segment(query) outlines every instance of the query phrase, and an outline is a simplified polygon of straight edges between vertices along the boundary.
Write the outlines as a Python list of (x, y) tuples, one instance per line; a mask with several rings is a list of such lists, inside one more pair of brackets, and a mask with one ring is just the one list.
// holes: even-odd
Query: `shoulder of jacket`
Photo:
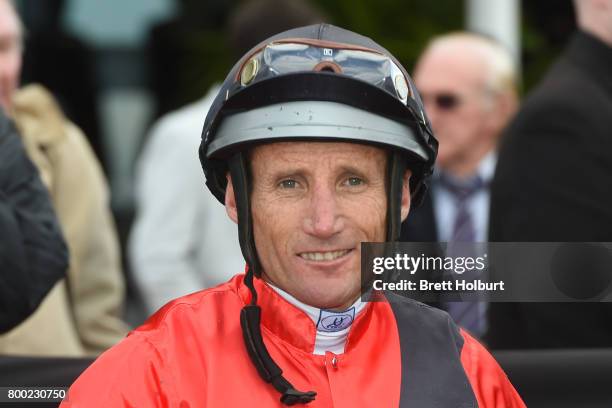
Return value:
[(212, 288), (206, 289), (187, 295), (177, 298), (169, 302), (152, 315), (148, 319), (144, 324), (133, 331), (133, 333), (152, 333), (164, 328), (170, 323), (176, 319), (180, 319), (186, 315), (205, 313), (215, 310), (226, 310), (226, 307), (235, 306), (240, 309), (244, 304), (234, 284), (234, 278), (230, 281)]
[(25, 138), (35, 138), (37, 143), (45, 145), (56, 143), (65, 137), (67, 120), (57, 102), (50, 92), (44, 86), (37, 84), (31, 84), (20, 89), (15, 93), (14, 100), (14, 115), (16, 123)]
[(462, 349), (464, 340), (459, 328), (447, 312), (434, 307), (392, 292), (386, 292), (385, 295), (389, 302), (400, 325), (407, 324), (404, 322), (410, 321), (410, 326), (417, 327), (427, 331), (432, 335), (437, 334), (444, 338), (452, 339), (457, 349)]

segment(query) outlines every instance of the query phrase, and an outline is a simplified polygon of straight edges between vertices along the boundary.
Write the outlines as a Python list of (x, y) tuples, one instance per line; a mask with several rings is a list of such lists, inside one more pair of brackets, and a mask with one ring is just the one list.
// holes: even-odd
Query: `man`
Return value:
[[(579, 31), (575, 34), (564, 53), (528, 98), (504, 137), (498, 166), (492, 186), (490, 237), (492, 241), (612, 242), (612, 191), (609, 187), (612, 168), (612, 0), (580, 0), (575, 2)], [(490, 346), (498, 348), (583, 348), (612, 346), (612, 308), (610, 303), (594, 304), (514, 304), (491, 304), (491, 319)], [(573, 271), (586, 284), (595, 272), (587, 268)]]
[[(202, 99), (165, 116), (156, 123), (139, 161), (136, 194), (138, 212), (130, 238), (129, 253), (134, 275), (147, 308), (151, 314), (167, 302), (177, 297), (225, 282), (245, 266), (238, 245), (236, 225), (226, 217), (222, 206), (202, 188), (203, 180), (198, 171), (200, 164), (193, 152), (199, 143), (198, 135), (202, 127), (202, 121), (219, 91), (219, 84), (215, 84)], [(278, 32), (300, 26), (321, 22), (322, 18), (308, 3), (298, 0), (252, 0), (242, 4), (231, 17), (229, 25), (230, 43), (237, 59), (259, 42)]]
[(492, 357), (468, 334), (458, 329), (444, 312), (389, 294), (393, 302), (362, 302), (360, 296), (360, 242), (397, 240), (401, 221), (408, 215), (412, 195), (418, 199), (425, 178), (431, 171), (437, 146), (410, 78), (391, 55), (372, 40), (336, 27), (323, 24), (294, 29), (274, 36), (248, 52), (231, 70), (205, 121), (200, 155), (210, 191), (225, 204), (229, 217), (238, 224), (240, 244), (249, 269), (226, 284), (178, 299), (167, 305), (128, 338), (97, 360), (71, 388), (63, 407), (128, 406), (274, 406), (300, 404), (316, 407), (394, 406), (443, 407), (524, 407), (522, 401)]
[(203, 181), (199, 173), (200, 163), (193, 153), (199, 143), (197, 133), (201, 130), (202, 120), (219, 89), (216, 85), (200, 100), (162, 118), (153, 126), (150, 137), (138, 161), (136, 187), (137, 212), (129, 241), (129, 254), (133, 275), (148, 313), (152, 314), (169, 301), (175, 298), (225, 281), (244, 266), (239, 252), (235, 225), (225, 216), (219, 203), (202, 189)]
[[(448, 242), (447, 252), (452, 252), (454, 242), (486, 242), (488, 229), (489, 185), (496, 163), (496, 147), (500, 134), (517, 107), (516, 72), (510, 53), (494, 41), (480, 35), (468, 33), (453, 33), (434, 38), (426, 48), (416, 65), (414, 78), (435, 132), (440, 141), (440, 147), (430, 195), (426, 197), (424, 205), (414, 211), (402, 227), (401, 241)], [(459, 325), (469, 330), (471, 334), (481, 337), (486, 331), (486, 305), (482, 303), (469, 303), (447, 302), (442, 299), (440, 306), (449, 312)], [(463, 279), (471, 277), (463, 275)]]
[(50, 94), (40, 86), (33, 85), (17, 89), (21, 67), (23, 33), (19, 19), (10, 0), (0, 0), (0, 104), (14, 119), (29, 157), (37, 167), (49, 192), (68, 246), (70, 256), (67, 277), (56, 284), (33, 315), (17, 327), (0, 337), (0, 353), (7, 354), (62, 356), (80, 356), (100, 353), (123, 337), (127, 329), (119, 317), (124, 294), (117, 238), (108, 204), (108, 192), (99, 164), (81, 131), (66, 119)]
[(67, 249), (48, 192), (42, 183), (36, 169), (27, 156), (16, 129), (0, 108), (0, 334), (8, 331), (25, 319), (39, 306), (44, 297), (53, 287), (57, 281), (65, 276), (68, 260)]

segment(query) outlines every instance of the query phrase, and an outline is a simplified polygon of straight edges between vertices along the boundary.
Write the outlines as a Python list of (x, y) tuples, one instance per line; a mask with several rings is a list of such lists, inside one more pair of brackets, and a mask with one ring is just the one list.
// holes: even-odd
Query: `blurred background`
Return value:
[[(230, 45), (228, 24), (231, 16), (242, 2), (237, 0), (15, 0), (25, 27), (25, 48), (21, 84), (41, 83), (54, 94), (68, 118), (82, 128), (102, 165), (110, 185), (112, 210), (119, 234), (127, 291), (125, 321), (132, 327), (140, 325), (149, 314), (136, 285), (127, 257), (128, 240), (136, 212), (135, 177), (136, 164), (154, 124), (161, 116), (201, 99), (216, 83), (223, 79), (233, 64), (236, 53)], [(576, 28), (572, 0), (333, 0), (310, 0), (328, 22), (369, 36), (393, 53), (410, 72), (427, 43), (432, 37), (452, 31), (469, 30), (493, 37), (510, 50), (520, 74), (520, 94), (525, 95), (539, 82), (566, 45)], [(526, 393), (554, 395), (562, 387), (572, 388), (573, 379), (610, 371), (598, 352), (557, 355), (553, 352), (539, 356), (502, 352), (495, 355), (512, 377), (514, 367), (521, 367), (518, 389)], [(575, 375), (559, 380), (555, 375), (566, 363), (572, 365)], [(580, 401), (568, 401), (568, 406), (587, 406)], [(201, 188), (205, 190), (203, 174)], [(25, 370), (24, 379), (31, 372)]]
[[(116, 0), (99, 1), (91, 0), (17, 0), (17, 5), (27, 30), (24, 67), (22, 83), (38, 82), (47, 86), (59, 100), (68, 116), (85, 131), (103, 164), (112, 186), (114, 210), (122, 218), (132, 207), (132, 164), (150, 124), (161, 115), (200, 98), (214, 82), (223, 77), (235, 61), (226, 41), (226, 21), (239, 0), (134, 0), (127, 2)], [(496, 36), (516, 53), (523, 73), (523, 91), (528, 91), (538, 80), (565, 43), (575, 26), (571, 0), (517, 1), (496, 1), (494, 11), (482, 1), (436, 0), (380, 0), (375, 2), (362, 0), (313, 1), (331, 22), (371, 37), (391, 51), (410, 70), (429, 37), (449, 31), (470, 28)], [(508, 26), (514, 24), (512, 12), (517, 14), (517, 38)]]
[[(152, 123), (162, 115), (201, 98), (214, 83), (224, 76), (235, 61), (227, 40), (227, 19), (240, 2), (236, 0), (132, 0), (128, 2), (117, 0), (17, 0), (16, 4), (27, 29), (22, 83), (42, 82), (56, 96), (68, 117), (84, 130), (109, 179), (112, 195), (112, 207), (121, 239), (123, 255), (134, 213), (134, 165)], [(371, 37), (391, 51), (410, 71), (423, 47), (432, 36), (454, 30), (468, 29), (491, 35), (511, 49), (522, 74), (522, 93), (526, 93), (541, 77), (562, 48), (575, 28), (571, 0), (548, 0), (538, 1), (500, 0), (493, 2), (474, 0), (379, 0), (375, 2), (363, 0), (312, 1), (326, 15), (328, 21)], [(137, 326), (146, 317), (131, 279), (129, 265), (125, 261), (124, 268), (128, 284), (127, 321)]]

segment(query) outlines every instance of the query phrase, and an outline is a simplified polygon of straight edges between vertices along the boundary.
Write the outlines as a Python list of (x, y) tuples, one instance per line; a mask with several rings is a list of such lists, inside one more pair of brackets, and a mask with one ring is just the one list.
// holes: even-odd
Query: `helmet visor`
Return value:
[(417, 137), (411, 127), (376, 114), (343, 104), (324, 101), (311, 101), (309, 102), (293, 102), (269, 105), (228, 116), (219, 127), (216, 138), (210, 145), (208, 153), (211, 156), (218, 156), (236, 146), (251, 143), (300, 140), (311, 140), (345, 142), (358, 142), (374, 144), (399, 149), (424, 161), (428, 159), (428, 154), (418, 142)]

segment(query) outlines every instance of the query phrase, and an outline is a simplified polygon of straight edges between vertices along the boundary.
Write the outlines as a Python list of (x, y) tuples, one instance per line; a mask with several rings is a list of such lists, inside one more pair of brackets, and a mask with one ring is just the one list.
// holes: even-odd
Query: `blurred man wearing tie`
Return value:
[[(433, 127), (440, 143), (437, 168), (432, 181), (431, 190), (422, 207), (415, 209), (402, 228), (401, 241), (424, 242), (448, 242), (447, 255), (461, 256), (466, 254), (453, 253), (453, 243), (486, 242), (489, 219), (489, 185), (493, 175), (497, 159), (496, 148), (500, 134), (517, 109), (517, 76), (511, 55), (506, 49), (491, 39), (471, 33), (453, 33), (432, 39), (417, 63), (414, 77)], [(482, 302), (452, 302), (441, 299), (440, 306), (451, 314), (457, 323), (479, 337), (486, 332), (486, 304)], [(471, 279), (464, 274), (463, 279)]]

